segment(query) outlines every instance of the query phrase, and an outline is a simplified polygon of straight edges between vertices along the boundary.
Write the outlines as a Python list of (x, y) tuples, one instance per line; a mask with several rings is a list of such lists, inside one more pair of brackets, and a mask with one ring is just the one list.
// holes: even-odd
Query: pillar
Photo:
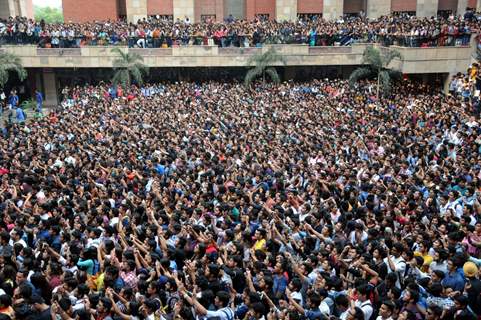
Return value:
[(323, 7), (323, 18), (327, 20), (336, 20), (341, 16), (343, 15), (343, 0), (324, 0)]
[(366, 14), (367, 18), (371, 19), (375, 19), (381, 16), (385, 15), (389, 15), (391, 12), (391, 0), (367, 0), (366, 10)]
[(449, 92), (449, 86), (451, 82), (451, 81), (456, 74), (457, 73), (452, 72), (450, 73), (445, 74), (445, 78), (443, 88), (443, 92), (446, 94), (450, 93)]
[(468, 5), (468, 0), (458, 0), (457, 9), (457, 10), (456, 14), (459, 15), (464, 16), (465, 12), (466, 12), (466, 8)]
[(173, 11), (174, 21), (178, 19), (183, 20), (187, 17), (189, 18), (191, 23), (193, 23), (195, 18), (194, 4), (194, 0), (174, 0), (173, 3)]
[(276, 20), (279, 21), (295, 21), (297, 18), (297, 0), (276, 0)]
[(245, 9), (246, 3), (245, 5), (245, 0), (225, 0), (224, 5), (224, 17), (229, 17), (231, 14), (234, 18), (239, 19), (245, 19), (246, 15)]
[(438, 5), (439, 0), (417, 0), (416, 7), (416, 15), (420, 17), (430, 17), (432, 16), (437, 17)]
[(147, 17), (147, 0), (126, 0), (126, 13), (128, 22), (136, 23), (137, 21)]
[(481, 12), (481, 0), (477, 0), (476, 5), (476, 12)]
[(45, 99), (44, 104), (47, 106), (56, 106), (58, 103), (58, 94), (55, 73), (51, 72), (44, 72), (43, 75), (43, 88)]
[(0, 18), (6, 19), (10, 16), (15, 16), (15, 7), (13, 1), (14, 0), (0, 0)]

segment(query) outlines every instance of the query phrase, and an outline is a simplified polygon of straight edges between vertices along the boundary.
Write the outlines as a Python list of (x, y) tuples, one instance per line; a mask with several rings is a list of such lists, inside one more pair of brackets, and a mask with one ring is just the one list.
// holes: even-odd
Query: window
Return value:
[(151, 15), (150, 18), (163, 21), (173, 21), (173, 15)]
[(452, 10), (438, 10), (437, 15), (446, 19), (453, 13)]
[(322, 18), (322, 13), (298, 13), (297, 18), (299, 19), (297, 20), (308, 21), (315, 21)]
[(259, 20), (264, 21), (265, 21), (269, 20), (270, 16), (269, 14), (257, 14), (256, 16)]
[(397, 11), (393, 12), (394, 17), (395, 16), (402, 17), (412, 16), (416, 16), (416, 12), (414, 11)]
[(216, 21), (216, 15), (201, 15), (201, 22), (203, 23), (207, 23)]

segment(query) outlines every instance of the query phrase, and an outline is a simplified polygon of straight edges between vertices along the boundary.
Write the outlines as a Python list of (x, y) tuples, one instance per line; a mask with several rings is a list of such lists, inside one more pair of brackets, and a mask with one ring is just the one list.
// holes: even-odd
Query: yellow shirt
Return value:
[(262, 240), (257, 240), (254, 245), (254, 249), (257, 250), (266, 251), (266, 240), (264, 239), (260, 239)]

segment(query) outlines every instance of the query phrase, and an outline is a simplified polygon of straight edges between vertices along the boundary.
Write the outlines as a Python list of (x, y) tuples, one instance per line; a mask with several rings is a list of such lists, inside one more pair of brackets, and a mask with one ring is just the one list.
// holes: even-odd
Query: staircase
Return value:
[[(35, 119), (36, 119), (36, 112), (30, 108), (27, 109), (23, 109), (27, 117), (27, 122), (31, 121)], [(8, 117), (9, 111), (5, 110), (1, 116), (1, 125), (3, 125), (4, 121), (8, 121)], [(43, 111), (43, 117), (46, 117), (50, 112), (51, 108), (45, 108), (44, 106)], [(11, 119), (13, 123), (16, 123), (16, 115), (15, 110), (13, 110)]]

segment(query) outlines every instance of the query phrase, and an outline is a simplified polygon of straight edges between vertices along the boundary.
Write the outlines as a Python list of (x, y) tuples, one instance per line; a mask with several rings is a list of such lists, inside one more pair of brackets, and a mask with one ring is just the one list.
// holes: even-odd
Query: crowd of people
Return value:
[(237, 83), (206, 82), (201, 84), (185, 82), (116, 88), (105, 84), (63, 89), (62, 109), (42, 119), (18, 124), (6, 124), (0, 142), (0, 319), (86, 319), (107, 320), (120, 319), (222, 319), (343, 319), (369, 320), (408, 319), (475, 319), (481, 315), (481, 133), (478, 98), (453, 94), (444, 96), (427, 86), (406, 80), (386, 97), (375, 98), (375, 83), (363, 82), (352, 88), (345, 80), (314, 80), (304, 83), (287, 82), (248, 89)]
[(173, 20), (153, 17), (141, 20), (136, 24), (121, 21), (51, 24), (20, 17), (0, 21), (0, 43), (13, 44), (37, 44), (41, 47), (68, 48), (90, 45), (126, 45), (130, 47), (151, 48), (171, 47), (175, 45), (218, 45), (224, 47), (233, 46), (240, 47), (259, 46), (263, 44), (280, 44), (303, 43), (315, 46), (349, 45), (358, 42), (379, 42), (385, 45), (396, 45), (413, 47), (444, 46), (457, 46), (469, 44), (471, 34), (479, 32), (479, 17), (470, 10), (463, 17), (457, 16), (421, 18), (405, 15), (392, 15), (369, 20), (362, 17), (348, 17), (340, 18), (336, 21), (327, 21), (317, 17), (301, 17), (296, 21), (274, 21), (259, 17), (251, 21), (235, 19), (231, 16), (221, 23), (208, 20), (201, 23), (192, 23), (189, 18)]

